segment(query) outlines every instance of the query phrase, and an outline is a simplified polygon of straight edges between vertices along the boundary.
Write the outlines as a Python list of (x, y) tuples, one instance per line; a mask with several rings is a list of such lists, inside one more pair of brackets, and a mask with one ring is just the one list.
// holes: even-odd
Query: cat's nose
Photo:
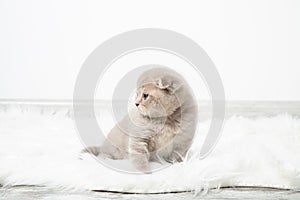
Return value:
[(139, 103), (135, 103), (136, 107), (140, 106), (139, 105)]

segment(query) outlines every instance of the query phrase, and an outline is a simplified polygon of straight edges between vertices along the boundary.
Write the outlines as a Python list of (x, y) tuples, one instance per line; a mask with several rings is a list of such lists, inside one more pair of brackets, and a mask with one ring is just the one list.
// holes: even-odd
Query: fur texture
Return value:
[[(3, 106), (0, 110), (0, 167), (0, 184), (4, 186), (33, 185), (51, 187), (55, 190), (68, 189), (80, 191), (85, 190), (105, 190), (138, 193), (188, 191), (199, 191), (222, 186), (254, 186), (288, 188), (296, 190), (300, 190), (300, 161), (299, 157), (300, 137), (300, 119), (289, 115), (282, 115), (270, 117), (246, 117), (238, 116), (227, 119), (220, 140), (210, 155), (202, 160), (198, 158), (203, 141), (210, 126), (210, 121), (201, 121), (198, 126), (196, 135), (189, 152), (190, 158), (174, 165), (149, 175), (137, 175), (118, 172), (99, 163), (90, 154), (80, 154), (82, 159), (78, 159), (78, 153), (83, 146), (74, 129), (74, 121), (68, 114), (72, 106), (57, 104), (49, 106), (40, 106), (14, 103)], [(113, 115), (108, 111), (109, 101), (103, 106), (98, 107), (104, 119), (110, 119)], [(106, 122), (104, 128), (109, 131), (109, 128), (115, 126), (113, 120)], [(129, 160), (108, 160), (121, 166)], [(151, 165), (161, 165), (158, 163), (151, 163)], [(249, 107), (256, 104), (252, 103)]]

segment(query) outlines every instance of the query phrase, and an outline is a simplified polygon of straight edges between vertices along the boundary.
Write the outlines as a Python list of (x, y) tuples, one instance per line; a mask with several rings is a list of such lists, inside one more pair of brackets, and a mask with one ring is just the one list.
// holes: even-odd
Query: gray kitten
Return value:
[(155, 161), (159, 162), (162, 160), (169, 162), (181, 162), (186, 155), (194, 136), (197, 123), (197, 119), (198, 107), (190, 88), (182, 76), (170, 69), (166, 68), (154, 68), (143, 73), (140, 77), (137, 84), (137, 94), (135, 100), (135, 108), (129, 111), (129, 114), (112, 129), (101, 147), (88, 147), (84, 152), (89, 152), (97, 156), (113, 159), (124, 159), (129, 158), (137, 169), (145, 173), (150, 173), (149, 161)]

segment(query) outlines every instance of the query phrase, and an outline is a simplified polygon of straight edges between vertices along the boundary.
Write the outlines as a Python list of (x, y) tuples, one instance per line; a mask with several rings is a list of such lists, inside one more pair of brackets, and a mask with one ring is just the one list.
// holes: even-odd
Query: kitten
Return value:
[(84, 152), (89, 152), (97, 156), (113, 159), (124, 159), (129, 158), (137, 169), (145, 173), (150, 173), (149, 161), (155, 161), (159, 162), (162, 160), (173, 163), (183, 161), (192, 142), (196, 128), (198, 108), (191, 90), (185, 80), (179, 74), (172, 70), (167, 68), (154, 68), (143, 73), (140, 77), (137, 84), (137, 94), (135, 100), (135, 106), (124, 119), (119, 122), (110, 132), (106, 140), (101, 147), (88, 147)]

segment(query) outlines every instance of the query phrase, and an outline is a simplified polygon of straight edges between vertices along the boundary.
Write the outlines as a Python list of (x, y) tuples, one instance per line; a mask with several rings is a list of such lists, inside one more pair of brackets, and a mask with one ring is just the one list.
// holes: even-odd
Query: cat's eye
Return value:
[(148, 97), (150, 95), (148, 94), (147, 94), (143, 93), (143, 97), (145, 101)]

